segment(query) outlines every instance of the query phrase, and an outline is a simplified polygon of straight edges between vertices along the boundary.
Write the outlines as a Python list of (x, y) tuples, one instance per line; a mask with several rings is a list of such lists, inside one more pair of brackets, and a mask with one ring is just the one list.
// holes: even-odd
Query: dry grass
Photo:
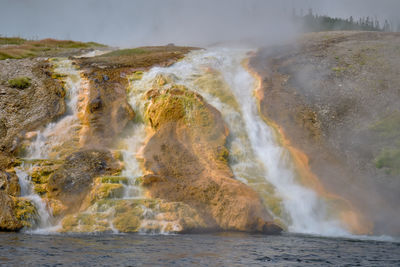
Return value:
[(113, 68), (125, 68), (146, 69), (155, 65), (167, 65), (180, 59), (186, 54), (192, 50), (199, 49), (192, 47), (166, 46), (155, 46), (151, 47), (141, 47), (130, 49), (117, 50), (103, 55), (91, 58), (84, 58), (79, 61), (81, 65), (85, 66), (104, 65)]
[(43, 56), (50, 56), (62, 52), (75, 49), (85, 49), (97, 47), (104, 47), (104, 45), (92, 42), (85, 43), (83, 42), (78, 42), (67, 40), (44, 39), (37, 41), (31, 41), (20, 38), (12, 38), (0, 37), (0, 60), (9, 59), (18, 59), (30, 57)]

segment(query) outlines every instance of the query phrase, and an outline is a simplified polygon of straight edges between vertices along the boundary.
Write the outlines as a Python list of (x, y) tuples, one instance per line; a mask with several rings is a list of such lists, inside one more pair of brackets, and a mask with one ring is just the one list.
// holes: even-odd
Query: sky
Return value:
[(66, 0), (0, 0), (0, 35), (5, 36), (18, 36), (31, 39), (53, 38), (83, 41), (93, 41), (118, 46), (161, 45), (171, 43), (182, 45), (208, 45), (220, 42), (256, 39), (265, 42), (281, 41), (293, 37), (298, 31), (298, 27), (288, 20), (293, 8), (307, 12), (308, 8), (312, 8), (318, 14), (347, 18), (351, 15), (356, 18), (363, 16), (369, 16), (376, 17), (381, 20), (387, 18), (397, 23), (400, 11), (400, 0), (220, 0)]

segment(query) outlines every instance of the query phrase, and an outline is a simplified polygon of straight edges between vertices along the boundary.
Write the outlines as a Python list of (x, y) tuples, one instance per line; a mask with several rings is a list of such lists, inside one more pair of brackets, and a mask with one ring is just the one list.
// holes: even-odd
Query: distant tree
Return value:
[[(358, 21), (355, 21), (353, 16), (350, 16), (348, 19), (334, 18), (327, 16), (323, 16), (316, 14), (314, 14), (313, 9), (309, 8), (307, 14), (303, 16), (303, 9), (300, 9), (300, 13), (298, 14), (296, 9), (293, 8), (292, 13), (292, 20), (296, 23), (303, 25), (305, 31), (317, 32), (318, 31), (344, 30), (356, 30), (377, 31), (381, 31), (380, 25), (377, 18), (369, 17), (363, 17), (358, 19)], [(390, 30), (390, 23), (388, 27)]]
[(376, 29), (380, 29), (380, 24), (378, 19), (376, 18), (375, 17), (375, 22), (374, 26)]
[(386, 20), (385, 20), (383, 28), (383, 31), (388, 32), (392, 31), (391, 30), (391, 28), (389, 22)]

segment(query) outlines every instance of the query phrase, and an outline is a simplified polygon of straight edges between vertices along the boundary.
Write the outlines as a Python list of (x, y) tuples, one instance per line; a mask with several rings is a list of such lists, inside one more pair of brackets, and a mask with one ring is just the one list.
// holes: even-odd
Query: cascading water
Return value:
[(82, 82), (79, 71), (74, 67), (71, 60), (65, 59), (54, 59), (55, 67), (54, 72), (60, 75), (65, 83), (66, 93), (66, 111), (64, 116), (58, 121), (49, 123), (44, 130), (38, 132), (36, 139), (28, 148), (26, 157), (32, 159), (44, 159), (54, 156), (50, 153), (65, 145), (66, 142), (77, 141), (77, 140), (73, 138), (79, 128), (79, 121), (77, 116), (78, 112), (78, 97)]
[(29, 230), (30, 232), (37, 233), (41, 233), (46, 232), (52, 229), (53, 218), (50, 210), (46, 206), (46, 205), (39, 195), (35, 193), (29, 176), (25, 169), (28, 168), (28, 169), (32, 168), (31, 164), (26, 164), (30, 167), (25, 167), (24, 165), (20, 168), (16, 168), (15, 170), (18, 177), (21, 190), (21, 197), (22, 197), (32, 202), (36, 206), (38, 220), (34, 226), (34, 228)]
[[(125, 168), (121, 175), (128, 177), (129, 181), (124, 194), (123, 199), (128, 200), (134, 200), (147, 199), (141, 187), (137, 185), (137, 179), (143, 175), (140, 165), (141, 149), (145, 142), (146, 136), (146, 126), (143, 120), (145, 109), (145, 105), (144, 96), (147, 91), (151, 89), (153, 81), (145, 78), (139, 79), (131, 77), (128, 92), (128, 102), (135, 111), (136, 115), (136, 123), (130, 128), (126, 137), (121, 140), (123, 160)], [(153, 209), (141, 205), (143, 219), (139, 228), (139, 233), (168, 233), (167, 228), (168, 226), (173, 232), (180, 227), (175, 223), (168, 222), (157, 218), (160, 213), (157, 206)]]
[[(253, 94), (257, 84), (255, 79), (242, 64), (249, 50), (226, 49), (212, 49), (192, 52), (179, 62), (167, 68), (155, 67), (144, 73), (142, 77), (131, 77), (128, 93), (128, 100), (136, 114), (136, 122), (126, 131), (125, 136), (119, 140), (119, 147), (125, 167), (119, 178), (126, 177), (128, 182), (124, 185), (124, 195), (110, 200), (106, 206), (96, 203), (83, 212), (84, 216), (98, 215), (101, 220), (107, 218), (107, 229), (115, 230), (113, 223), (117, 203), (138, 203), (147, 199), (142, 189), (137, 184), (137, 179), (143, 175), (140, 165), (140, 152), (147, 136), (145, 123), (143, 120), (145, 107), (144, 94), (153, 87), (158, 75), (162, 74), (177, 84), (182, 84), (191, 90), (197, 91), (212, 105), (220, 111), (230, 130), (228, 145), (230, 152), (229, 163), (236, 178), (254, 188), (261, 196), (274, 217), (284, 223), (291, 232), (308, 233), (327, 235), (346, 235), (347, 231), (335, 214), (328, 212), (329, 206), (325, 199), (312, 190), (302, 185), (298, 180), (288, 151), (279, 145), (272, 129), (262, 119), (258, 113), (256, 100)], [(84, 82), (70, 60), (63, 59), (55, 62), (55, 72), (63, 76), (67, 93), (66, 101), (67, 113), (56, 122), (50, 124), (42, 131), (37, 134), (36, 140), (28, 147), (26, 157), (30, 159), (43, 159), (56, 158), (61, 148), (79, 148), (81, 127), (79, 118), (80, 102), (83, 94)], [(141, 205), (142, 217), (139, 232), (151, 232), (162, 233), (179, 230), (179, 223), (163, 220), (157, 205), (151, 208)], [(31, 166), (25, 165), (17, 173), (24, 188), (23, 193), (34, 202), (41, 218), (40, 227), (48, 227), (51, 217), (43, 212), (47, 210), (39, 196), (34, 193), (27, 174)], [(87, 226), (83, 225), (75, 229), (85, 231)]]
[(64, 79), (66, 91), (66, 111), (64, 116), (60, 120), (48, 124), (44, 130), (38, 132), (35, 139), (27, 148), (23, 159), (25, 162), (18, 168), (16, 168), (16, 173), (18, 177), (21, 188), (21, 196), (31, 201), (35, 205), (38, 215), (38, 222), (34, 227), (33, 232), (43, 233), (56, 230), (57, 226), (52, 225), (54, 224), (51, 211), (43, 200), (35, 191), (31, 181), (29, 174), (35, 166), (37, 160), (46, 159), (57, 156), (51, 152), (57, 151), (60, 147), (65, 146), (66, 142), (77, 141), (76, 132), (79, 127), (79, 122), (77, 116), (78, 94), (81, 87), (81, 80), (79, 71), (73, 66), (71, 60), (63, 59), (52, 59), (55, 66), (54, 71)]
[[(273, 129), (264, 122), (258, 113), (256, 100), (253, 94), (257, 84), (255, 79), (242, 65), (248, 50), (224, 49), (193, 52), (181, 61), (168, 68), (153, 68), (143, 76), (142, 80), (155, 80), (157, 75), (161, 74), (174, 77), (177, 84), (181, 84), (202, 94), (208, 102), (216, 107), (222, 114), (231, 132), (229, 142), (231, 167), (237, 179), (248, 184), (265, 196), (265, 202), (275, 217), (283, 221), (291, 232), (318, 234), (325, 235), (347, 235), (348, 233), (341, 221), (328, 211), (328, 203), (314, 191), (302, 185), (296, 178), (296, 174), (288, 151), (279, 145), (273, 133)], [(207, 86), (207, 81), (213, 77), (216, 80)]]

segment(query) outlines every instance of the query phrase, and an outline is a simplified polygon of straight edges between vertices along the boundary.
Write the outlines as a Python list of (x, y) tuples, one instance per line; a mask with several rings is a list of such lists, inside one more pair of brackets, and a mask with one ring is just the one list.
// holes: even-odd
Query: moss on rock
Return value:
[(128, 179), (127, 177), (119, 176), (102, 176), (101, 178), (100, 176), (101, 182), (102, 183), (120, 184), (128, 184)]
[(31, 84), (31, 79), (28, 77), (16, 77), (18, 78), (10, 79), (8, 82), (9, 86), (13, 87), (14, 88), (23, 89), (28, 88)]
[(136, 232), (140, 231), (149, 232), (160, 232), (164, 231), (171, 232), (182, 232), (205, 228), (206, 224), (197, 212), (186, 204), (175, 202), (164, 202), (158, 199), (103, 199), (94, 203), (94, 204), (78, 214), (66, 216), (62, 221), (62, 232), (92, 232), (118, 230), (120, 232)]
[(21, 222), (24, 227), (28, 227), (29, 228), (33, 226), (37, 223), (39, 219), (37, 211), (35, 206), (30, 200), (23, 198), (15, 198), (15, 206), (14, 210), (16, 215), (16, 218)]

